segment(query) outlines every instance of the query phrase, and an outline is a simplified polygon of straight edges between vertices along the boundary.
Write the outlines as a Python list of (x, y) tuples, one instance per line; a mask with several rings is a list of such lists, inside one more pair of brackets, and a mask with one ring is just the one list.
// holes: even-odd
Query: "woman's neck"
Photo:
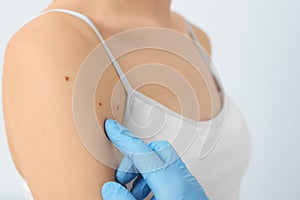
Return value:
[(57, 2), (58, 4), (62, 3), (66, 5), (75, 4), (81, 9), (88, 9), (91, 13), (92, 11), (94, 16), (99, 16), (99, 18), (105, 16), (106, 18), (122, 20), (127, 21), (136, 21), (141, 22), (163, 24), (161, 25), (169, 24), (171, 12), (170, 8), (171, 0), (56, 0), (52, 3), (56, 4)]
[(98, 0), (99, 4), (99, 6), (103, 8), (107, 12), (114, 12), (117, 16), (121, 17), (125, 17), (128, 19), (136, 19), (148, 21), (155, 21), (163, 23), (168, 21), (170, 16), (170, 0)]

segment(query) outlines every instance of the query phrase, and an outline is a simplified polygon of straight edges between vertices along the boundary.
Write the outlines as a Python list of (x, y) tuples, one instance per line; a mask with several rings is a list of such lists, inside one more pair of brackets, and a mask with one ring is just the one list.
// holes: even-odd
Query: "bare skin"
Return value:
[[(5, 55), (3, 77), (3, 103), (5, 123), (10, 149), (17, 169), (27, 181), (35, 199), (49, 200), (72, 199), (101, 199), (100, 190), (103, 183), (110, 180), (114, 180), (114, 170), (97, 161), (89, 154), (81, 143), (76, 132), (72, 114), (72, 92), (74, 80), (77, 72), (86, 55), (100, 42), (94, 32), (82, 21), (72, 16), (61, 13), (47, 13), (33, 20), (16, 32), (9, 42)], [(71, 9), (82, 13), (89, 17), (96, 25), (105, 38), (117, 33), (131, 28), (153, 26), (168, 28), (187, 34), (185, 23), (180, 15), (170, 10), (170, 2), (166, 0), (144, 0), (142, 4), (140, 0), (100, 0), (96, 1), (62, 0), (56, 0), (43, 10), (58, 8)], [(171, 55), (157, 51), (143, 50), (123, 56), (118, 61), (125, 72), (137, 65), (154, 61), (173, 66), (189, 79), (197, 94), (199, 105), (202, 111), (200, 120), (206, 120), (216, 115), (221, 109), (221, 100), (215, 84), (209, 85), (213, 92), (211, 97), (202, 77), (198, 76), (196, 78), (189, 64)], [(102, 126), (105, 119), (112, 116), (110, 101), (113, 87), (119, 78), (111, 64), (98, 87), (96, 95), (96, 109), (99, 122)], [(175, 96), (167, 88), (156, 85), (147, 85), (137, 89), (141, 92), (179, 113), (180, 107)], [(208, 37), (201, 29), (192, 26), (200, 42), (210, 56), (211, 49)], [(203, 73), (208, 74), (206, 78), (212, 80), (209, 69), (203, 69)], [(120, 99), (120, 105), (124, 105), (125, 99)], [(144, 57), (143, 62), (135, 58)]]

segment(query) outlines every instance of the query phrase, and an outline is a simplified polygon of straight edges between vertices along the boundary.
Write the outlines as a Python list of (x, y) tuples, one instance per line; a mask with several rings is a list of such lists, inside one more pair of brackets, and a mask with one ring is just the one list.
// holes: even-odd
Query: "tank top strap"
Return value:
[(184, 18), (186, 25), (187, 29), (190, 36), (193, 40), (196, 45), (197, 48), (201, 55), (204, 60), (204, 61), (208, 66), (211, 71), (214, 78), (218, 86), (223, 98), (224, 98), (224, 88), (222, 83), (221, 78), (218, 73), (216, 67), (215, 69), (215, 65), (212, 63), (211, 59), (206, 52), (204, 48), (200, 43), (195, 33), (192, 28), (191, 22), (189, 20), (185, 19)]
[(70, 14), (78, 18), (79, 18), (88, 24), (96, 34), (97, 36), (100, 40), (105, 49), (106, 52), (119, 76), (122, 83), (127, 93), (129, 93), (133, 91), (133, 89), (126, 77), (124, 73), (116, 59), (112, 52), (105, 41), (105, 40), (92, 21), (86, 16), (79, 12), (67, 9), (52, 9), (44, 11), (43, 11), (39, 14), (44, 14), (50, 12), (61, 12), (65, 13)]
[(196, 35), (195, 34), (195, 33), (192, 28), (191, 22), (186, 19), (185, 20), (187, 29), (189, 34), (195, 43), (197, 48), (199, 51), (205, 62), (206, 63), (210, 66), (210, 60), (208, 56), (203, 47), (198, 40)]

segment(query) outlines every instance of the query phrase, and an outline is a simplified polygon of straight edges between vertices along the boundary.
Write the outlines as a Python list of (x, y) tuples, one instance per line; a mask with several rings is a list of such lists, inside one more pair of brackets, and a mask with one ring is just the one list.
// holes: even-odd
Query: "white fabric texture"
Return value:
[[(182, 158), (191, 172), (203, 187), (210, 200), (238, 200), (240, 187), (242, 179), (250, 159), (250, 138), (247, 126), (240, 110), (230, 97), (226, 95), (214, 68), (210, 68), (221, 89), (223, 104), (222, 110), (214, 117), (210, 120), (204, 121), (195, 121), (179, 114), (164, 106), (145, 95), (133, 89), (123, 73), (112, 53), (94, 24), (85, 16), (80, 13), (71, 10), (61, 9), (53, 9), (40, 13), (39, 15), (49, 12), (64, 12), (78, 17), (86, 22), (95, 32), (103, 44), (119, 75), (127, 93), (127, 100), (123, 124), (125, 126), (136, 135), (140, 135), (159, 132), (159, 133), (151, 138), (151, 141), (164, 139), (169, 140), (173, 137), (175, 132), (181, 132), (177, 135), (172, 144), (176, 150), (182, 154)], [(187, 26), (191, 37), (195, 40), (199, 52), (208, 63), (210, 61), (203, 48), (198, 41), (188, 21)], [(26, 199), (30, 200), (33, 199), (25, 180), (22, 180), (24, 188)], [(152, 124), (147, 128), (140, 128), (144, 124)], [(157, 130), (163, 121), (163, 128)], [(186, 144), (190, 144), (189, 148), (186, 148)]]

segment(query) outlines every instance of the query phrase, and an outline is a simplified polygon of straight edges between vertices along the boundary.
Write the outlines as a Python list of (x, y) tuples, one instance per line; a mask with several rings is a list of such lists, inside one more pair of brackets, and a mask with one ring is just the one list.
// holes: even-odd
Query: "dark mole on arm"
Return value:
[(69, 77), (67, 75), (65, 78), (65, 81), (69, 81)]

